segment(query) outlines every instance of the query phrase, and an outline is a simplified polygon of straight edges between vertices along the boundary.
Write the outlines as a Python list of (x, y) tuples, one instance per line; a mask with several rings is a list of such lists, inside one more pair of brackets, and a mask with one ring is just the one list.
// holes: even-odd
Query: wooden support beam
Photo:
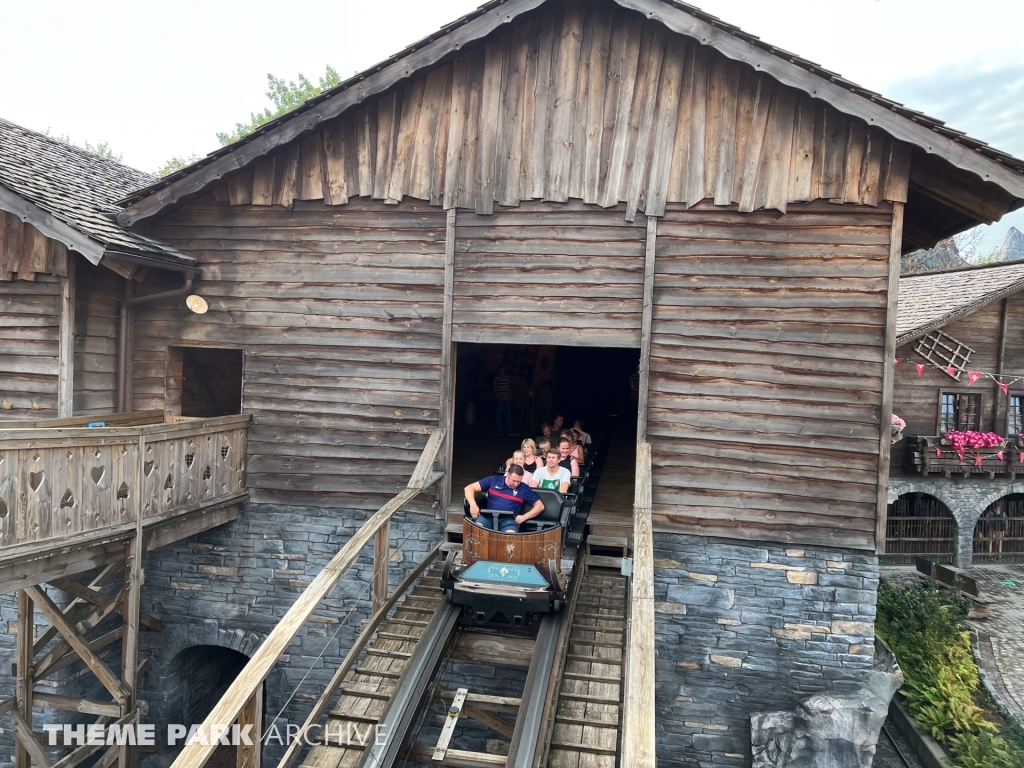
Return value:
[[(120, 563), (111, 563), (103, 568), (85, 589), (96, 590), (106, 584), (114, 574), (120, 570)], [(56, 628), (51, 625), (41, 633), (34, 643), (33, 652), (33, 657), (46, 647), (57, 634)], [(73, 612), (85, 602), (77, 596), (73, 598), (63, 610), (64, 615), (70, 618)], [(108, 599), (107, 595), (102, 595), (103, 604)], [(102, 603), (94, 603), (98, 605)]]
[(458, 688), (445, 716), (443, 726), (431, 758), (431, 762), (444, 762), (452, 738), (468, 694), (468, 688)]
[(253, 694), (243, 708), (237, 721), (240, 728), (240, 733), (245, 733), (246, 726), (251, 726), (252, 744), (238, 743), (236, 758), (236, 768), (261, 768), (262, 746), (261, 732), (263, 716), (263, 699), (264, 685), (260, 685)]
[[(398, 511), (425, 489), (443, 477), (443, 473), (435, 473), (432, 469), (445, 434), (445, 430), (438, 430), (431, 434), (409, 481), (407, 488), (388, 502), (369, 518), (305, 589), (242, 670), (204, 721), (203, 726), (207, 733), (212, 725), (234, 722), (245, 704), (253, 693), (263, 682), (281, 655), (324, 598), (335, 588), (379, 529)], [(194, 742), (185, 746), (173, 764), (174, 768), (199, 768), (204, 765), (217, 745)]]
[[(35, 664), (34, 676), (37, 680), (41, 680), (80, 661), (77, 655), (67, 644), (61, 643), (64, 651), (61, 655), (53, 657), (49, 654)], [(90, 649), (97, 653), (123, 637), (124, 626), (122, 625), (108, 632), (89, 642)]]
[(115, 703), (61, 696), (36, 691), (33, 695), (34, 701), (37, 705), (61, 711), (84, 713), (116, 718), (120, 716), (119, 705)]
[(61, 278), (61, 295), (58, 355), (58, 418), (73, 417), (75, 324), (76, 278), (76, 257), (70, 251), (66, 254), (67, 264), (67, 275)]
[(453, 314), (455, 245), (456, 241), (456, 210), (452, 208), (447, 211), (445, 249), (445, 260), (441, 357), (439, 428), (446, 431), (447, 436), (440, 452), (440, 469), (447, 474), (439, 487), (437, 517), (443, 519), (451, 497), (451, 479), (454, 427), (454, 401), (456, 380), (455, 349), (452, 324)]
[(536, 643), (534, 638), (501, 634), (467, 633), (459, 634), (451, 653), (451, 659), (487, 665), (505, 664), (529, 667), (532, 661)]
[[(34, 630), (34, 606), (30, 595), (24, 590), (19, 590), (18, 595), (18, 629), (16, 641), (16, 659), (17, 673), (15, 689), (15, 697), (18, 706), (10, 711), (15, 723), (16, 730), (26, 730), (29, 741), (24, 741), (19, 732), (16, 746), (15, 763), (16, 768), (31, 768), (33, 743), (37, 746), (31, 731), (33, 698), (32, 660), (34, 656), (33, 638)], [(18, 728), (18, 720), (28, 723), (27, 727)]]
[[(52, 586), (93, 605), (101, 605), (105, 604), (109, 596), (99, 590), (93, 589), (67, 578), (52, 579), (48, 583)], [(156, 631), (162, 631), (163, 625), (159, 619), (144, 613), (140, 613), (139, 620), (141, 625)], [(121, 604), (119, 611), (123, 616), (128, 610)]]
[(491, 712), (476, 707), (465, 706), (462, 713), (466, 716), (480, 723), (506, 738), (511, 739), (514, 733), (514, 723), (511, 722)]
[(647, 441), (647, 419), (652, 325), (654, 286), (656, 261), (657, 217), (649, 215), (647, 222), (642, 319), (639, 376), (637, 437), (638, 444)]
[(388, 594), (389, 560), (390, 556), (390, 521), (386, 521), (374, 536), (374, 548), (373, 571), (371, 590), (371, 598), (372, 612), (376, 613), (387, 600)]
[(87, 641), (68, 623), (59, 609), (45, 593), (37, 587), (29, 587), (24, 590), (40, 610), (77, 653), (112, 696), (119, 702), (123, 703), (128, 697), (128, 692), (109, 668), (89, 647)]
[[(992, 385), (995, 408), (993, 408), (993, 422), (990, 429), (998, 434), (1007, 434), (1007, 422), (1009, 399), (1008, 395), (1003, 394), (997, 382), (993, 381)], [(1009, 305), (1009, 296), (1001, 299), (1001, 310), (1000, 329), (997, 356), (997, 374), (1001, 377), (1005, 370), (1005, 359), (1006, 341)]]
[[(127, 593), (124, 615), (125, 631), (122, 646), (122, 669), (121, 682), (128, 695), (121, 703), (121, 716), (127, 716), (136, 710), (140, 622), (143, 578), (143, 563), (145, 552), (143, 493), (134, 493), (136, 530), (133, 538), (126, 546), (125, 589)], [(138, 460), (135, 466), (135, 489), (143, 488), (144, 464), (146, 455), (145, 434), (138, 437)], [(119, 757), (119, 768), (130, 768), (134, 766), (135, 751), (132, 745), (122, 745)]]
[(25, 768), (30, 768), (30, 760), (36, 764), (36, 768), (52, 768), (52, 764), (32, 729), (31, 724), (31, 711), (26, 719), (22, 713), (15, 709), (10, 713), (14, 727), (18, 752), (24, 751), (26, 758)]
[(433, 749), (427, 747), (420, 747), (415, 750), (414, 755), (415, 762), (424, 763), (451, 768), (503, 768), (506, 764), (506, 756), (460, 750), (448, 750), (443, 761), (433, 761)]
[(898, 288), (902, 247), (904, 204), (894, 201), (891, 221), (887, 305), (882, 376), (882, 392), (879, 415), (880, 425), (876, 513), (875, 546), (876, 554), (884, 554), (885, 548), (891, 444), (891, 420), (894, 391), (895, 357), (897, 329)]
[[(513, 714), (518, 714), (521, 707), (521, 698), (469, 693), (466, 699), (466, 705), (482, 710), (492, 712), (501, 712)], [(439, 693), (441, 699), (454, 699), (456, 691), (446, 690)]]
[(634, 558), (631, 584), (630, 623), (627, 652), (628, 665), (624, 695), (623, 740), (623, 754), (632, 756), (630, 764), (636, 768), (655, 768), (657, 761), (655, 751), (655, 657), (653, 581), (653, 546), (651, 520), (652, 486), (651, 445), (643, 441), (637, 445), (634, 515)]
[[(73, 625), (75, 630), (83, 637), (114, 612), (123, 599), (123, 590), (110, 597), (105, 604), (97, 608), (84, 619)], [(41, 679), (44, 675), (42, 670), (49, 668), (69, 652), (74, 653), (73, 647), (66, 638), (51, 649), (48, 653), (35, 663), (35, 676)], [(37, 640), (35, 646), (39, 645)], [(51, 669), (47, 674), (52, 673)]]

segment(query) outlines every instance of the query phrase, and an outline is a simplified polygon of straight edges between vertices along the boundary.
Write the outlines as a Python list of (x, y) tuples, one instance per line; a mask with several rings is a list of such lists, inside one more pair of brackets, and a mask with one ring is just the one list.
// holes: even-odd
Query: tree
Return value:
[(167, 176), (192, 164), (200, 159), (199, 155), (193, 152), (189, 157), (180, 156), (174, 156), (167, 161), (158, 169), (154, 171), (154, 175), (161, 178)]
[(301, 106), (305, 102), (340, 83), (340, 76), (334, 68), (328, 65), (324, 76), (319, 78), (319, 82), (316, 86), (300, 72), (297, 81), (286, 81), (282, 78), (277, 78), (268, 73), (268, 89), (266, 94), (273, 104), (273, 108), (267, 107), (261, 112), (250, 114), (249, 123), (237, 123), (233, 132), (217, 133), (217, 138), (223, 147), (253, 132), (262, 125)]
[[(267, 97), (273, 103), (273, 107), (265, 107), (260, 113), (251, 113), (249, 123), (237, 123), (234, 130), (230, 132), (219, 132), (215, 135), (222, 146), (229, 144), (253, 132), (262, 125), (303, 105), (306, 101), (339, 84), (340, 76), (334, 68), (328, 65), (324, 76), (320, 77), (318, 84), (314, 84), (302, 74), (298, 74), (297, 81), (287, 81), (267, 73), (268, 84)], [(174, 156), (154, 172), (156, 176), (164, 177), (184, 168), (200, 159), (195, 152), (188, 156)]]
[(95, 146), (87, 140), (81, 145), (77, 145), (72, 140), (70, 136), (66, 134), (54, 135), (49, 127), (43, 132), (43, 135), (65, 144), (73, 146), (78, 146), (103, 158), (113, 160), (117, 162), (122, 162), (123, 158), (123, 153), (115, 153), (108, 142), (98, 142)]

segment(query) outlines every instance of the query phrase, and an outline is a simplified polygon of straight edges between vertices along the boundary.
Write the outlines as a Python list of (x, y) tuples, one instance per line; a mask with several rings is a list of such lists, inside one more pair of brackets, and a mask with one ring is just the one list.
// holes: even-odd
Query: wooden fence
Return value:
[(171, 417), (173, 421), (122, 427), (9, 428), (0, 430), (0, 558), (10, 550), (105, 534), (117, 529), (133, 530), (140, 513), (147, 522), (173, 516), (178, 510), (209, 505), (244, 492), (247, 427), (251, 416), (238, 415), (206, 419)]
[(910, 564), (916, 555), (925, 556), (936, 562), (952, 562), (955, 545), (955, 521), (951, 512), (940, 500), (926, 494), (910, 493), (902, 496), (893, 503), (888, 512), (886, 527), (886, 551), (881, 561), (892, 564)]

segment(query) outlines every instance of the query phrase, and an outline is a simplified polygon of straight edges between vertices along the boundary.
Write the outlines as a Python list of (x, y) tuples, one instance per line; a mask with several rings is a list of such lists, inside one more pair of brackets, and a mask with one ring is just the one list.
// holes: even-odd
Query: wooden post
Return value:
[[(1006, 434), (1009, 396), (1002, 393), (997, 383), (993, 380), (993, 413), (991, 431), (1002, 435)], [(1001, 316), (997, 358), (997, 373), (1001, 378), (1005, 369), (1005, 353), (1009, 297), (1003, 297), (1001, 304)]]
[(239, 713), (238, 722), (240, 734), (244, 734), (247, 726), (251, 726), (249, 731), (252, 744), (246, 744), (243, 737), (237, 748), (236, 768), (261, 768), (262, 752), (262, 743), (261, 739), (263, 712), (263, 695), (265, 684), (260, 684)]
[(445, 260), (440, 390), (439, 428), (446, 431), (446, 437), (440, 453), (440, 470), (446, 473), (440, 484), (438, 497), (439, 505), (437, 516), (443, 519), (451, 499), (451, 477), (454, 427), (455, 357), (455, 349), (452, 339), (453, 300), (454, 284), (454, 261), (456, 230), (456, 210), (452, 208), (447, 211), (445, 251)]
[(651, 445), (643, 441), (637, 445), (633, 545), (633, 562), (630, 610), (630, 631), (626, 656), (628, 663), (624, 700), (624, 718), (622, 755), (630, 755), (629, 764), (634, 768), (654, 768), (656, 764), (655, 743), (655, 638), (653, 587), (653, 546), (651, 516), (652, 496)]
[(388, 585), (390, 537), (390, 519), (380, 527), (374, 537), (374, 551), (373, 574), (371, 589), (372, 613), (376, 612), (386, 601), (388, 597)]
[(880, 421), (879, 456), (877, 479), (877, 503), (875, 541), (877, 554), (884, 554), (887, 518), (888, 492), (888, 481), (891, 446), (891, 421), (894, 385), (898, 291), (903, 225), (903, 203), (892, 202), (893, 212), (890, 235), (889, 271), (887, 284), (888, 296), (882, 372), (882, 394), (879, 416)]
[[(144, 517), (143, 500), (144, 467), (146, 448), (144, 435), (140, 435), (138, 441), (138, 461), (135, 468), (134, 491), (136, 523), (135, 535), (128, 545), (125, 579), (127, 594), (126, 609), (124, 613), (125, 629), (122, 648), (122, 681), (128, 694), (121, 706), (121, 717), (132, 713), (137, 707), (138, 660), (144, 554), (143, 521)], [(129, 745), (121, 747), (119, 768), (130, 768), (134, 763), (134, 751)]]
[(657, 217), (648, 215), (646, 243), (641, 343), (640, 350), (637, 437), (638, 444), (646, 442), (651, 340), (657, 232)]
[[(33, 658), (34, 604), (25, 590), (18, 591), (17, 656), (16, 700), (18, 704), (17, 710), (31, 730), (32, 721), (32, 708), (33, 680), (31, 674), (31, 666)], [(16, 749), (15, 764), (16, 768), (31, 768), (30, 754), (22, 740), (20, 734), (16, 734)]]
[(61, 301), (59, 335), (58, 368), (58, 418), (65, 418), (73, 416), (75, 331), (76, 273), (76, 257), (69, 252), (66, 257), (67, 265), (67, 275), (61, 279)]

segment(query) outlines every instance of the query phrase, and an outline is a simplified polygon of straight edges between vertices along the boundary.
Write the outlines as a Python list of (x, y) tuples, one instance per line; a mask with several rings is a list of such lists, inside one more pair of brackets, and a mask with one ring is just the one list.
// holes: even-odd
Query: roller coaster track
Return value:
[[(329, 713), (319, 742), (310, 749), (302, 764), (307, 768), (392, 768), (407, 760), (434, 765), (505, 768), (573, 767), (612, 768), (617, 765), (627, 603), (627, 580), (614, 570), (590, 569), (578, 562), (579, 571), (564, 611), (544, 616), (533, 640), (529, 670), (521, 697), (493, 696), (471, 691), (439, 690), (439, 671), (460, 640), (479, 631), (457, 625), (458, 608), (445, 600), (439, 587), (440, 565), (433, 566), (408, 588), (390, 617), (368, 628), (361, 659), (351, 666), (338, 688), (324, 692), (328, 699), (340, 695)], [(460, 706), (449, 708), (451, 725), (441, 731), (444, 744), (417, 744), (414, 733), (431, 693)], [(470, 718), (488, 727), (494, 736), (508, 738), (508, 755), (458, 749), (458, 718)], [(502, 714), (515, 714), (515, 721), (504, 718)]]

